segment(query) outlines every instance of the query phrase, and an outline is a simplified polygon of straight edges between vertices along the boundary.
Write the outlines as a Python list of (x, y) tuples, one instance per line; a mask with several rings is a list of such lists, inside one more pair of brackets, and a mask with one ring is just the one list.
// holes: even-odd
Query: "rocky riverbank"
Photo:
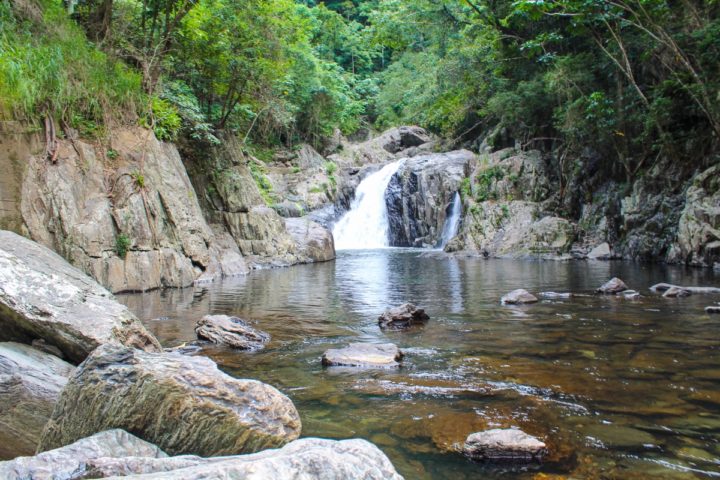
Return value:
[(67, 479), (121, 477), (152, 474), (152, 478), (203, 478), (223, 476), (264, 479), (279, 479), (305, 475), (326, 478), (401, 479), (386, 456), (377, 447), (363, 440), (298, 439), (302, 431), (300, 416), (291, 400), (276, 388), (255, 380), (234, 378), (220, 371), (210, 358), (185, 355), (176, 351), (164, 351), (155, 337), (105, 289), (49, 249), (11, 232), (0, 231), (0, 394), (0, 460), (0, 477), (10, 480), (33, 478)]

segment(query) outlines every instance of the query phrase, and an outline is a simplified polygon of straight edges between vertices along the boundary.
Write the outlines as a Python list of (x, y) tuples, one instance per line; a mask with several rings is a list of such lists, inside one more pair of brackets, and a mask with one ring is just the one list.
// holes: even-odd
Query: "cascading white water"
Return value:
[(341, 218), (333, 229), (333, 233), (336, 250), (381, 248), (389, 246), (389, 226), (385, 196), (385, 192), (392, 177), (404, 161), (400, 160), (386, 166), (364, 179), (358, 186), (355, 193), (355, 197), (350, 206), (350, 211)]
[(462, 213), (462, 200), (459, 193), (456, 192), (451, 203), (450, 213), (447, 217), (445, 221), (441, 237), (438, 246), (440, 249), (444, 249), (447, 244), (457, 233)]

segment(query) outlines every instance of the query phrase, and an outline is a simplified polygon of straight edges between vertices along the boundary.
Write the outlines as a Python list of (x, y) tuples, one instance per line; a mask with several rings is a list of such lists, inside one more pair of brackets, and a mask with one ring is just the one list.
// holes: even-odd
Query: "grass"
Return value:
[(115, 115), (119, 118), (135, 115), (144, 98), (141, 86), (141, 76), (120, 61), (109, 57), (88, 41), (83, 31), (68, 18), (60, 2), (49, 0), (41, 0), (39, 5), (43, 15), (36, 18), (20, 18), (7, 1), (0, 2), (0, 118), (36, 121), (49, 114), (77, 129), (83, 134), (97, 134), (110, 115)]

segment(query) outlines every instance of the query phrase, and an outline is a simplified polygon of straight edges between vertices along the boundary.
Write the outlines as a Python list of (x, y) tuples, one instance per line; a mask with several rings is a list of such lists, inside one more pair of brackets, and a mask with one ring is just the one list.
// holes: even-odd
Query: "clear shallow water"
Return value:
[[(292, 397), (303, 419), (303, 436), (369, 439), (379, 446), (407, 479), (560, 479), (720, 478), (720, 316), (707, 316), (702, 308), (720, 301), (720, 296), (693, 296), (683, 299), (665, 299), (648, 291), (650, 285), (660, 282), (694, 285), (720, 285), (720, 275), (709, 271), (615, 262), (541, 262), (452, 258), (416, 250), (340, 251), (336, 262), (262, 271), (203, 287), (119, 296), (168, 347), (194, 340), (194, 322), (208, 312), (235, 315), (257, 322), (257, 327), (273, 335), (266, 350), (256, 353), (235, 352), (217, 347), (204, 350), (230, 375), (259, 379), (274, 385)], [(544, 466), (526, 470), (499, 469), (472, 463), (451, 450), (471, 432), (487, 428), (516, 426), (545, 439), (552, 452)], [(403, 368), (398, 371), (324, 369), (319, 362), (324, 350), (355, 342), (395, 342), (407, 353)], [(614, 275), (644, 295), (637, 300), (590, 295), (565, 299), (546, 299), (537, 304), (523, 307), (500, 306), (499, 297), (512, 289), (588, 293)], [(424, 327), (406, 332), (382, 332), (377, 326), (377, 316), (387, 307), (409, 300), (425, 308), (432, 318)]]

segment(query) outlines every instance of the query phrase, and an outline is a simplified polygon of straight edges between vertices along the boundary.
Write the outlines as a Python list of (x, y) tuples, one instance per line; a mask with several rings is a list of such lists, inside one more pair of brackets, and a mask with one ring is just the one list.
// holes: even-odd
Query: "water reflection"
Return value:
[[(277, 386), (290, 395), (303, 417), (304, 435), (336, 438), (365, 437), (379, 445), (408, 479), (518, 478), (522, 479), (575, 478), (708, 478), (720, 472), (720, 318), (706, 315), (702, 309), (720, 298), (697, 295), (683, 299), (665, 299), (646, 290), (659, 281), (693, 285), (718, 285), (719, 279), (711, 271), (611, 262), (573, 263), (456, 259), (410, 250), (343, 251), (335, 262), (259, 272), (202, 288), (120, 296), (167, 346), (194, 339), (194, 322), (207, 312), (244, 316), (273, 335), (266, 351), (247, 354), (212, 347), (204, 351), (234, 376), (257, 378)], [(495, 427), (517, 426), (546, 439), (554, 453), (540, 471), (504, 471), (470, 463), (452, 450), (471, 431)], [(321, 368), (319, 358), (325, 349), (356, 341), (395, 342), (408, 353), (404, 368), (399, 371), (338, 371)], [(427, 309), (432, 318), (426, 326), (409, 332), (382, 332), (377, 326), (377, 316), (385, 307), (411, 300)], [(498, 304), (501, 295), (520, 286), (531, 291), (576, 292), (586, 296), (545, 299), (531, 306), (507, 307)], [(612, 276), (619, 276), (644, 295), (635, 300), (592, 295), (592, 290)]]

